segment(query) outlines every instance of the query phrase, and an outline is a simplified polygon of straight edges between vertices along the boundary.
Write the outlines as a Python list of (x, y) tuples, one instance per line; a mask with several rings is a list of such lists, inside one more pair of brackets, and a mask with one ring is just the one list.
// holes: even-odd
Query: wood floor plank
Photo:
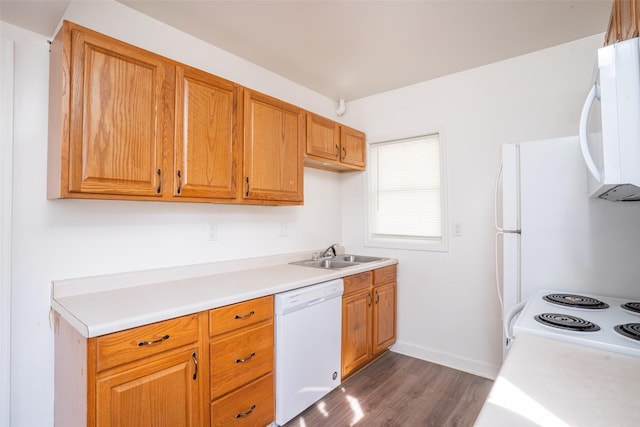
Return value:
[(491, 388), (492, 381), (484, 378), (393, 352), (388, 352), (377, 360), (345, 381), (337, 388), (304, 412), (286, 424), (286, 427), (340, 427), (355, 426), (378, 427), (413, 427), (424, 426), (443, 427), (448, 426), (463, 427), (472, 426)]

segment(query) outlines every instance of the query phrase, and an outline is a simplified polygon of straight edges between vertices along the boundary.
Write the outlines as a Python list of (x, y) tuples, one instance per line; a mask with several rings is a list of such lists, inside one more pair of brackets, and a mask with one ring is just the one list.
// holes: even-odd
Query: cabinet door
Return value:
[(304, 127), (304, 112), (299, 108), (267, 96), (246, 90), (244, 99), (244, 122), (243, 199), (249, 200), (303, 202), (303, 180), (302, 131)]
[(96, 394), (97, 410), (97, 426), (166, 427), (180, 426), (193, 427), (200, 427), (199, 386), (200, 377), (197, 373), (197, 361), (198, 352), (195, 347), (176, 354), (157, 359), (146, 364), (142, 362), (133, 368), (109, 375), (103, 374), (98, 377)]
[(307, 112), (306, 129), (306, 154), (334, 161), (339, 161), (340, 151), (340, 127), (338, 123)]
[(373, 354), (375, 356), (381, 353), (396, 341), (396, 291), (397, 287), (396, 282), (386, 283), (386, 284), (374, 287), (373, 292), (374, 303), (373, 306)]
[(340, 139), (341, 143), (341, 150), (340, 159), (342, 163), (345, 163), (356, 167), (356, 169), (364, 170), (366, 161), (366, 152), (365, 133), (343, 126), (341, 126), (341, 135)]
[(237, 141), (236, 114), (239, 91), (239, 86), (225, 80), (192, 68), (178, 66), (176, 70), (176, 102), (174, 196), (217, 198), (235, 198), (236, 194)]
[(345, 297), (343, 297), (342, 320), (342, 377), (344, 378), (352, 372), (369, 361), (372, 355), (371, 350), (371, 313), (372, 297), (370, 289), (365, 290)]
[(173, 77), (174, 67), (160, 57), (146, 51), (74, 25), (71, 32), (71, 93), (69, 159), (69, 192), (121, 195), (162, 196), (162, 179), (163, 139), (172, 122)]

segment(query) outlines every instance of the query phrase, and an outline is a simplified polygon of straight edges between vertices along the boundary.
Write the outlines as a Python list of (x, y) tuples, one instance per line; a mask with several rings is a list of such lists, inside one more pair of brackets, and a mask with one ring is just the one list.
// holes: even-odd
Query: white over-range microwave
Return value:
[(588, 96), (583, 108), (580, 123), (580, 145), (588, 170), (589, 196), (614, 201), (640, 201), (640, 39), (634, 38), (603, 47), (598, 50), (598, 77)]

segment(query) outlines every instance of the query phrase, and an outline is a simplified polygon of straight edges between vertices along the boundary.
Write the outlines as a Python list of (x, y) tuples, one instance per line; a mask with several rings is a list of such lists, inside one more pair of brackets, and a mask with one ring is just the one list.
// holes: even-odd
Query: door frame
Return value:
[(11, 392), (10, 365), (11, 348), (11, 315), (12, 241), (12, 187), (13, 165), (13, 109), (14, 87), (14, 43), (2, 37), (0, 41), (1, 48), (0, 55), (0, 90), (2, 94), (0, 102), (0, 253), (0, 375), (0, 426), (10, 426)]

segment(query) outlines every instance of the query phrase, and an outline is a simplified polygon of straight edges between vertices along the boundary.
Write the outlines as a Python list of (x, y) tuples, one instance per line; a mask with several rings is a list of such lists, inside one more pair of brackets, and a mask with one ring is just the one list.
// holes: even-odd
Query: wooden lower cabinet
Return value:
[(343, 297), (342, 322), (342, 376), (345, 377), (355, 370), (366, 364), (371, 358), (371, 320), (371, 291), (367, 290)]
[(345, 288), (343, 297), (342, 322), (342, 378), (345, 378), (364, 366), (387, 349), (396, 339), (396, 293), (397, 285), (396, 278), (397, 266), (393, 265), (368, 272), (361, 273), (344, 278)]
[(151, 362), (137, 365), (119, 372), (99, 376), (96, 387), (97, 426), (164, 427), (174, 426), (197, 427), (201, 425), (200, 412), (199, 384), (194, 361), (198, 360), (199, 352), (196, 346), (157, 359)]
[(274, 357), (274, 339), (273, 296), (264, 297), (214, 309), (209, 311), (209, 329), (210, 339), (209, 348), (210, 370), (210, 410), (211, 426), (266, 426), (275, 420)]
[(201, 347), (201, 335), (206, 333), (207, 312), (202, 312), (88, 339), (81, 336), (79, 332), (56, 313), (55, 318), (55, 378), (54, 425), (59, 427), (76, 426), (100, 427), (113, 426), (150, 427), (175, 426), (200, 427), (208, 415), (205, 404), (207, 377), (202, 374), (201, 364), (206, 361), (206, 354)]
[[(267, 426), (275, 420), (274, 358), (274, 296), (264, 297), (88, 339), (84, 337), (56, 312), (55, 317), (55, 396), (54, 425), (58, 427), (77, 426), (185, 427), (214, 426)], [(346, 277), (343, 300), (342, 351), (342, 378), (346, 377), (369, 362), (396, 341), (396, 265)]]
[(373, 356), (380, 354), (396, 341), (396, 295), (397, 283), (394, 281), (373, 288), (374, 299), (372, 320), (373, 326), (372, 332), (373, 336), (372, 341), (372, 348)]

